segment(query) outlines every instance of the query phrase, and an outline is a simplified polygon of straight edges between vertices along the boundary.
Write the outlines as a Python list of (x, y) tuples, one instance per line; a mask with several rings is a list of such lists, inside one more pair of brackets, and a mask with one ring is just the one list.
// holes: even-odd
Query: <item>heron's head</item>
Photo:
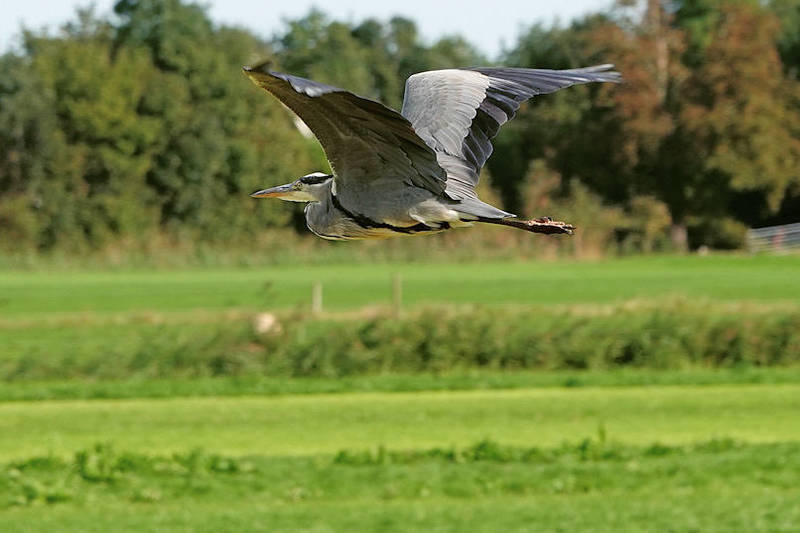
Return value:
[(285, 201), (304, 202), (312, 202), (319, 201), (328, 195), (333, 177), (334, 176), (320, 172), (315, 172), (302, 177), (291, 183), (255, 192), (249, 196), (256, 198), (277, 198)]

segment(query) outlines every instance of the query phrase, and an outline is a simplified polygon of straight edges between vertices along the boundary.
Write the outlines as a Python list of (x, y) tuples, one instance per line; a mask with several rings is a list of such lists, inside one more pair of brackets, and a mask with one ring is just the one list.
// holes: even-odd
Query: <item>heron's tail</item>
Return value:
[(510, 217), (515, 217), (516, 215), (504, 211), (491, 205), (481, 201), (476, 198), (465, 198), (458, 201), (457, 205), (452, 208), (462, 214), (466, 215), (465, 219), (469, 220), (494, 219), (502, 219)]

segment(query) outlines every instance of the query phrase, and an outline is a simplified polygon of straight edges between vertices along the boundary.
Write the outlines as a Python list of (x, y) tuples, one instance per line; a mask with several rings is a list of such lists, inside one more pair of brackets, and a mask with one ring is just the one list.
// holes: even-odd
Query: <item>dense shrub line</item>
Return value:
[(709, 312), (675, 307), (665, 310), (628, 311), (619, 309), (602, 316), (582, 316), (567, 312), (552, 313), (545, 309), (533, 309), (522, 312), (485, 309), (466, 311), (430, 310), (409, 318), (398, 320), (383, 317), (357, 322), (308, 322), (289, 329), (283, 335), (261, 339), (266, 352), (271, 355), (270, 366), (284, 373), (299, 376), (313, 375), (336, 376), (376, 372), (444, 371), (476, 367), (501, 369), (600, 369), (619, 367), (678, 368), (693, 366), (717, 367), (737, 365), (768, 366), (800, 362), (800, 311), (742, 315), (724, 312)]
[(87, 339), (85, 343), (59, 343), (0, 362), (0, 377), (6, 380), (87, 377), (102, 378), (228, 376), (253, 376), (338, 377), (385, 373), (447, 372), (477, 368), (503, 370), (526, 369), (609, 369), (626, 367), (664, 369), (791, 365), (800, 363), (800, 309), (732, 310), (716, 306), (667, 303), (662, 306), (634, 308), (624, 305), (591, 314), (568, 310), (480, 308), (471, 309), (433, 308), (399, 318), (387, 316), (312, 319), (295, 316), (280, 316), (281, 327), (273, 333), (257, 334), (248, 323), (223, 323), (189, 326), (137, 325), (123, 337), (110, 336), (105, 340)]

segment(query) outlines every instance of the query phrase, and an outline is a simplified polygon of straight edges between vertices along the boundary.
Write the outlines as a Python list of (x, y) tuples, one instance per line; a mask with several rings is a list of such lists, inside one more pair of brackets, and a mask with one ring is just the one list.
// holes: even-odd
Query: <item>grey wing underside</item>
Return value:
[(398, 113), (377, 102), (357, 96), (345, 90), (299, 77), (268, 70), (265, 64), (251, 68), (244, 67), (245, 74), (257, 85), (271, 93), (302, 119), (322, 145), (336, 176), (337, 190), (366, 189), (375, 180), (395, 179), (427, 190), (438, 196), (445, 195), (446, 173), (439, 165), (433, 151), (415, 132), (408, 120)]
[(424, 72), (413, 75), (407, 80), (402, 113), (412, 124), (416, 133), (435, 151), (439, 165), (447, 171), (446, 193), (452, 198), (460, 199), (476, 198), (474, 188), (478, 183), (480, 171), (493, 150), (491, 141), (502, 125), (513, 118), (521, 103), (535, 95), (551, 93), (573, 85), (594, 82), (617, 82), (621, 80), (619, 73), (612, 71), (613, 65), (600, 65), (581, 69), (556, 70), (513, 68), (484, 68), (454, 69)]

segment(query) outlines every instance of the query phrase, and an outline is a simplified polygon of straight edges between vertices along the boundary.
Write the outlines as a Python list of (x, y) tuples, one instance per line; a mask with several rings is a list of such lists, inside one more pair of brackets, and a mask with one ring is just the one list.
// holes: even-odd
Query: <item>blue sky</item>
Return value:
[[(458, 33), (492, 56), (500, 51), (502, 43), (512, 46), (520, 29), (538, 21), (548, 23), (558, 20), (566, 22), (576, 16), (608, 7), (613, 0), (504, 0), (499, 2), (463, 0), (407, 0), (388, 2), (376, 0), (206, 0), (201, 2), (208, 6), (212, 18), (217, 22), (244, 26), (263, 36), (268, 36), (281, 29), (283, 18), (295, 18), (306, 13), (314, 5), (338, 19), (357, 20), (370, 16), (386, 19), (396, 14), (404, 15), (416, 21), (426, 39), (434, 39), (442, 35)], [(73, 16), (76, 7), (89, 5), (87, 0), (4, 0), (0, 22), (0, 49), (4, 50), (13, 45), (23, 23), (27, 28), (56, 27)], [(99, 13), (111, 12), (114, 0), (96, 0), (94, 3)]]

